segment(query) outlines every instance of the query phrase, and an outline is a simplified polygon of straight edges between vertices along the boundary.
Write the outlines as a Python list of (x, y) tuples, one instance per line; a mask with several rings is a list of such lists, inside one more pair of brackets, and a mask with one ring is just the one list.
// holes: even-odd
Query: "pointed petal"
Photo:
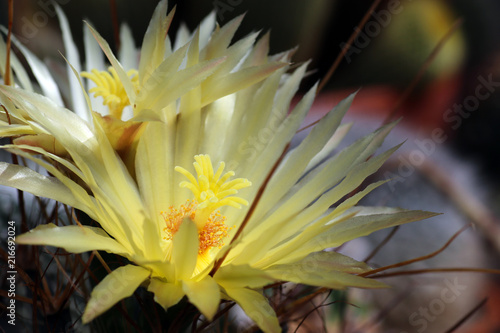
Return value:
[(353, 123), (347, 123), (339, 126), (335, 133), (325, 145), (320, 152), (317, 153), (309, 162), (304, 172), (305, 173), (309, 172), (312, 169), (319, 165), (321, 161), (325, 160), (338, 146), (344, 138), (348, 133), (353, 125)]
[(302, 175), (309, 162), (324, 146), (339, 126), (340, 122), (350, 106), (354, 98), (355, 94), (353, 94), (342, 101), (319, 122), (297, 148), (290, 152), (283, 163), (271, 179), (263, 195), (259, 208), (255, 213), (256, 217), (272, 208), (281, 198), (298, 180)]
[[(328, 288), (338, 290), (343, 290), (350, 287), (376, 289), (379, 288), (387, 288), (388, 286), (381, 282), (375, 280), (337, 271), (324, 270), (324, 269), (311, 263), (305, 266), (299, 265), (284, 265), (266, 270), (270, 275), (274, 276), (277, 280), (286, 281), (308, 285)], [(314, 266), (314, 270), (307, 268), (310, 264)]]
[(170, 77), (163, 76), (160, 80), (149, 80), (150, 85), (142, 90), (140, 96), (136, 102), (138, 110), (145, 109), (161, 110), (164, 107), (173, 102), (187, 92), (196, 87), (204, 80), (216, 70), (218, 66), (224, 62), (225, 58), (221, 58), (203, 62), (177, 72), (174, 76), (174, 80)]
[(133, 36), (130, 27), (126, 24), (122, 24), (120, 31), (120, 40), (119, 61), (122, 65), (125, 70), (127, 71), (131, 69), (138, 69), (138, 60), (139, 56), (137, 51), (135, 47)]
[(259, 288), (276, 281), (264, 271), (247, 265), (227, 265), (221, 267), (214, 276), (214, 280), (225, 289), (230, 288)]
[(240, 70), (236, 72), (227, 74), (217, 80), (217, 84), (203, 85), (203, 92), (202, 107), (212, 102), (217, 99), (241, 90), (254, 84), (264, 79), (269, 76), (277, 70), (288, 65), (287, 63), (272, 62), (264, 65), (246, 68)]
[(182, 288), (185, 293), (188, 297), (190, 302), (197, 307), (200, 311), (208, 320), (212, 320), (218, 309), (220, 301), (220, 293), (219, 286), (211, 276), (207, 275), (205, 278), (200, 281), (182, 281)]
[(182, 287), (178, 284), (163, 282), (157, 279), (151, 279), (150, 283), (148, 287), (148, 291), (153, 292), (155, 301), (159, 304), (166, 310), (170, 307), (175, 305), (182, 299), (185, 294)]
[[(64, 42), (66, 58), (68, 59), (68, 63), (72, 65), (79, 74), (81, 71), (81, 65), (78, 50), (72, 36), (69, 24), (67, 18), (61, 8), (56, 4), (55, 7), (59, 20)], [(77, 79), (73, 74), (69, 65), (67, 71), (71, 94), (72, 110), (84, 119), (86, 114), (86, 103), (81, 91), (80, 85)]]
[(205, 49), (202, 50), (201, 59), (207, 60), (222, 56), (223, 52), (227, 49), (236, 31), (240, 25), (245, 15), (241, 15), (231, 20), (220, 29), (216, 30), (212, 35)]
[[(93, 36), (89, 29), (87, 28), (86, 23), (83, 23), (83, 31), (85, 54), (85, 71), (90, 73), (94, 69), (101, 71), (108, 69), (104, 61), (104, 55), (96, 40)], [(109, 108), (103, 104), (103, 98), (100, 96), (95, 98), (94, 94), (90, 94), (89, 96), (92, 106), (92, 110), (97, 112), (102, 115), (105, 115), (109, 114)], [(93, 80), (87, 79), (86, 82), (86, 90), (88, 91), (93, 88), (97, 86)], [(90, 121), (90, 118), (86, 120)]]
[[(10, 70), (15, 73), (14, 77), (21, 87), (26, 90), (33, 91), (33, 88), (28, 74), (23, 66), (14, 52), (10, 52)], [(0, 36), (0, 59), (1, 63), (6, 64), (6, 52), (7, 50), (5, 41)], [(5, 68), (1, 67), (0, 70), (0, 75), (5, 76), (4, 71), (5, 73)]]
[[(0, 89), (3, 93), (15, 102), (18, 107), (24, 109), (29, 115), (34, 120), (56, 138), (58, 142), (64, 146), (67, 150), (70, 147), (76, 148), (83, 145), (91, 149), (98, 145), (88, 123), (79, 116), (67, 109), (58, 106), (51, 100), (44, 96), (18, 89), (1, 85)], [(66, 124), (63, 126), (59, 125), (62, 123)]]
[(395, 209), (390, 209), (392, 213), (355, 216), (349, 220), (344, 221), (338, 224), (333, 225), (329, 231), (318, 236), (317, 240), (324, 244), (326, 242), (330, 244), (339, 244), (333, 246), (338, 246), (350, 240), (368, 235), (378, 230), (429, 218), (440, 214), (436, 213), (416, 210), (406, 210), (393, 208)]
[(141, 50), (140, 62), (138, 68), (140, 82), (142, 86), (149, 78), (151, 74), (160, 64), (163, 60), (165, 55), (165, 37), (166, 39), (168, 29), (172, 20), (175, 9), (173, 10), (165, 17), (167, 10), (168, 4), (166, 0), (162, 0), (158, 4), (154, 11), (153, 16), (148, 26), (143, 42)]
[(225, 289), (227, 295), (235, 301), (243, 310), (258, 326), (262, 330), (267, 333), (278, 333), (282, 332), (275, 312), (269, 304), (267, 299), (259, 292), (244, 288), (234, 288), (232, 289)]
[(87, 323), (89, 322), (110, 308), (120, 300), (130, 296), (149, 275), (149, 271), (139, 266), (127, 265), (118, 268), (106, 276), (93, 290), (91, 294), (91, 297), (85, 309), (82, 319), (83, 323)]
[(128, 255), (128, 251), (115, 240), (107, 235), (102, 228), (86, 226), (73, 225), (58, 227), (52, 223), (45, 225), (40, 225), (27, 233), (17, 236), (16, 240), (18, 244), (41, 245), (45, 245), (63, 248), (67, 251), (73, 253), (81, 253), (95, 250), (118, 254), (124, 256)]
[(86, 211), (87, 207), (76, 198), (68, 187), (55, 178), (42, 175), (26, 167), (11, 164), (4, 162), (0, 162), (0, 185), (8, 186), (31, 193), (37, 196), (49, 198), (78, 209)]
[(288, 257), (287, 260), (294, 260), (307, 256), (309, 253), (324, 250), (322, 249), (339, 246), (350, 240), (368, 235), (378, 230), (429, 218), (439, 214), (422, 211), (416, 211), (397, 209), (390, 209), (391, 213), (377, 214), (356, 216), (348, 219), (345, 219), (338, 223), (334, 223), (320, 228), (318, 226), (327, 222), (329, 218), (327, 217), (317, 223), (319, 225), (312, 225), (304, 230), (300, 237), (295, 237), (294, 240), (277, 249), (283, 255), (276, 255), (276, 258), (281, 258)]
[(134, 89), (130, 78), (120, 63), (116, 58), (111, 49), (109, 45), (100, 35), (96, 30), (87, 23), (87, 25), (90, 30), (92, 34), (95, 38), (111, 64), (117, 73), (121, 83), (122, 83), (131, 104), (134, 105), (136, 98), (136, 94)]
[(20, 49), (32, 71), (44, 95), (48, 97), (56, 103), (57, 105), (62, 106), (64, 105), (62, 100), (58, 86), (49, 71), (46, 65), (40, 60), (27, 48), (14, 36), (12, 36), (12, 40), (15, 45)]
[(205, 17), (202, 21), (200, 25), (200, 43), (199, 48), (202, 49), (207, 45), (210, 39), (210, 37), (215, 27), (216, 23), (216, 13), (217, 12), (213, 11)]

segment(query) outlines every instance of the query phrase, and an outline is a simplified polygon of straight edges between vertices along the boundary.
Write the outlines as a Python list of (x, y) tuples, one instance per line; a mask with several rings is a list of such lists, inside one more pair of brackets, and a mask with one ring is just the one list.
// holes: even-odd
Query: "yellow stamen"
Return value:
[(181, 205), (179, 209), (177, 209), (170, 205), (168, 212), (161, 212), (161, 214), (164, 219), (166, 223), (166, 226), (163, 230), (166, 234), (164, 238), (166, 240), (172, 240), (174, 235), (179, 229), (184, 217), (188, 217), (194, 220), (196, 209), (196, 203), (191, 201), (187, 201), (186, 205)]
[(196, 201), (199, 202), (198, 209), (206, 209), (211, 212), (220, 207), (227, 205), (237, 208), (241, 208), (241, 205), (248, 205), (248, 201), (242, 198), (231, 195), (237, 194), (239, 189), (251, 186), (251, 182), (243, 178), (239, 178), (229, 181), (230, 177), (234, 176), (235, 172), (231, 171), (227, 172), (221, 177), (225, 167), (225, 163), (221, 161), (215, 174), (209, 155), (196, 155), (194, 165), (197, 175), (197, 180), (192, 173), (179, 166), (175, 167), (175, 170), (185, 176), (189, 180), (180, 182), (180, 187), (187, 188), (193, 192)]
[[(121, 120), (123, 109), (130, 104), (129, 100), (123, 85), (118, 76), (114, 68), (110, 67), (109, 66), (108, 71), (102, 71), (100, 72), (94, 68), (90, 73), (82, 71), (81, 76), (92, 80), (96, 85), (96, 87), (90, 89), (89, 92), (94, 94), (95, 98), (99, 96), (103, 97), (103, 104), (108, 106), (111, 115)], [(132, 69), (126, 73), (130, 77), (135, 90), (138, 91), (139, 82), (138, 79), (138, 71)]]
[(233, 171), (226, 172), (223, 176), (225, 166), (224, 162), (220, 162), (218, 169), (214, 172), (209, 155), (195, 155), (195, 161), (193, 164), (197, 174), (197, 179), (192, 173), (181, 167), (176, 167), (175, 170), (185, 176), (189, 180), (180, 182), (180, 187), (184, 187), (190, 189), (193, 193), (195, 199), (179, 207), (178, 209), (171, 206), (167, 212), (160, 212), (166, 224), (163, 230), (165, 234), (164, 240), (168, 241), (172, 240), (175, 234), (179, 229), (185, 218), (189, 218), (195, 222), (198, 232), (199, 247), (198, 252), (201, 262), (210, 261), (210, 249), (222, 247), (230, 229), (225, 223), (227, 218), (221, 215), (217, 208), (226, 205), (241, 208), (241, 205), (248, 205), (248, 202), (242, 198), (233, 196), (240, 189), (251, 186), (251, 182), (246, 179), (241, 178), (230, 180), (234, 173)]
[[(227, 236), (230, 229), (225, 223), (226, 219), (219, 211), (213, 211), (210, 215), (202, 229), (198, 231), (199, 243), (199, 247), (198, 251), (199, 255), (204, 255), (211, 249), (215, 247), (220, 248), (224, 245), (224, 240)], [(186, 217), (194, 221), (197, 210), (197, 205), (196, 201), (188, 201), (185, 205), (181, 205), (179, 209), (177, 209), (171, 206), (168, 212), (161, 212), (167, 226), (163, 230), (165, 234), (164, 240), (172, 240), (175, 234), (179, 229), (183, 221)]]

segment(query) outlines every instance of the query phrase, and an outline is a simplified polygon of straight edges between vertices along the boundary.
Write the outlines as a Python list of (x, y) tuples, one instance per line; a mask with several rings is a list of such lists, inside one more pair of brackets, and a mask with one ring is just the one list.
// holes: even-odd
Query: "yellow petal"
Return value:
[(363, 278), (352, 274), (357, 274), (365, 272), (371, 269), (366, 264), (340, 254), (335, 252), (316, 252), (297, 262), (289, 264), (272, 266), (265, 271), (279, 280), (301, 283), (309, 285), (326, 287), (334, 289), (344, 289), (347, 287), (372, 288), (383, 288), (388, 286), (375, 280)]
[[(160, 219), (160, 212), (165, 210), (174, 202), (174, 184), (173, 180), (174, 176), (174, 157), (175, 131), (172, 122), (165, 123), (155, 122), (147, 123), (144, 133), (141, 137), (137, 150), (136, 157), (136, 178), (145, 204), (150, 210), (149, 212), (152, 219)], [(159, 231), (163, 229), (163, 227), (159, 227)]]
[(373, 289), (380, 288), (387, 288), (388, 286), (381, 282), (372, 279), (364, 278), (359, 276), (337, 271), (332, 271), (327, 274), (326, 271), (321, 269), (319, 266), (317, 270), (311, 270), (305, 266), (286, 265), (283, 265), (278, 268), (267, 270), (268, 273), (272, 275), (278, 280), (288, 281), (298, 283), (314, 286), (331, 288), (329, 289), (343, 290), (348, 287), (367, 288)]
[[(422, 211), (414, 211), (398, 209), (392, 209), (390, 213), (358, 216), (343, 220), (339, 223), (318, 227), (327, 221), (307, 227), (301, 235), (279, 247), (268, 257), (277, 258), (281, 258), (280, 260), (296, 260), (302, 258), (313, 252), (320, 251), (326, 248), (339, 246), (350, 240), (368, 235), (375, 231), (428, 218), (439, 214)], [(268, 261), (272, 262), (273, 258)]]
[(227, 74), (219, 79), (216, 84), (212, 84), (210, 85), (203, 83), (203, 95), (202, 106), (207, 105), (217, 99), (241, 90), (254, 84), (264, 79), (274, 73), (274, 72), (287, 65), (287, 63), (273, 62), (264, 65), (246, 68), (240, 70), (236, 72)]
[(153, 292), (155, 301), (159, 304), (166, 310), (170, 307), (178, 303), (182, 298), (185, 294), (181, 286), (178, 284), (163, 282), (157, 279), (151, 279), (150, 283), (148, 287), (148, 291)]
[(115, 240), (107, 235), (101, 228), (86, 226), (78, 226), (74, 225), (68, 226), (58, 227), (51, 223), (47, 225), (41, 225), (30, 231), (17, 237), (16, 240), (19, 244), (45, 245), (64, 248), (67, 252), (80, 253), (95, 250), (105, 251), (109, 253), (113, 253), (126, 256), (128, 251)]
[(131, 79), (127, 74), (122, 65), (118, 61), (112, 51), (109, 45), (100, 35), (94, 28), (87, 24), (91, 32), (97, 41), (110, 62), (113, 67), (116, 71), (119, 78), (124, 87), (130, 102), (133, 105), (136, 99), (136, 95)]
[(224, 288), (242, 288), (246, 287), (253, 288), (260, 288), (275, 281), (276, 280), (263, 271), (247, 265), (227, 265), (221, 267), (216, 273), (213, 278)]
[[(8, 186), (16, 188), (22, 191), (28, 192), (38, 196), (50, 198), (81, 210), (88, 211), (88, 207), (86, 206), (86, 202), (73, 193), (70, 186), (61, 182), (55, 178), (42, 175), (26, 167), (9, 164), (5, 162), (0, 162), (0, 185)], [(74, 187), (78, 187), (75, 183)]]
[(198, 234), (198, 230), (193, 221), (188, 218), (185, 218), (173, 239), (172, 261), (176, 268), (176, 280), (186, 280), (190, 279), (197, 263), (199, 245)]
[(244, 288), (236, 288), (232, 289), (225, 289), (227, 295), (233, 299), (243, 310), (258, 326), (261, 329), (266, 333), (280, 333), (282, 331), (275, 313), (265, 297), (259, 292)]
[(200, 311), (208, 320), (212, 320), (213, 317), (217, 311), (220, 300), (220, 293), (219, 286), (211, 276), (207, 275), (205, 278), (200, 281), (182, 281), (182, 288), (185, 293), (188, 297), (190, 302), (197, 307)]
[(25, 135), (13, 140), (15, 145), (27, 145), (36, 147), (40, 147), (46, 151), (59, 156), (63, 156), (67, 155), (67, 151), (53, 136), (43, 133), (35, 135)]
[(87, 323), (89, 322), (110, 308), (119, 301), (124, 298), (131, 296), (141, 283), (149, 276), (150, 272), (139, 266), (127, 265), (118, 268), (106, 276), (93, 290), (91, 294), (91, 297), (85, 309), (82, 319), (83, 323)]
[(148, 79), (151, 74), (159, 65), (163, 60), (165, 56), (165, 39), (175, 11), (175, 7), (166, 17), (165, 15), (167, 11), (168, 4), (166, 0), (164, 0), (159, 2), (153, 14), (153, 16), (149, 24), (142, 44), (139, 68), (140, 78), (142, 85)]

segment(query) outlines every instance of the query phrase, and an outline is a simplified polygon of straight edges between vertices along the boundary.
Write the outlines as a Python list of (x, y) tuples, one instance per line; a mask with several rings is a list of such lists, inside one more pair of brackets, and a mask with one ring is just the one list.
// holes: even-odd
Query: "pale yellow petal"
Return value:
[(230, 73), (218, 79), (217, 84), (203, 85), (203, 93), (202, 106), (204, 106), (219, 98), (241, 90), (262, 80), (269, 76), (277, 70), (289, 64), (286, 63), (269, 63), (264, 65), (246, 68), (237, 71), (233, 73)]
[(372, 279), (364, 278), (359, 276), (337, 271), (322, 270), (321, 267), (315, 267), (314, 270), (308, 269), (307, 266), (287, 265), (280, 265), (279, 267), (267, 269), (266, 272), (276, 278), (276, 279), (286, 281), (308, 285), (322, 287), (339, 290), (343, 290), (348, 287), (365, 288), (373, 289), (382, 288), (387, 288), (388, 286), (381, 282)]
[(247, 265), (233, 265), (229, 264), (221, 267), (216, 273), (213, 278), (224, 288), (242, 288), (246, 287), (253, 288), (260, 288), (275, 281), (275, 280), (264, 271)]
[(165, 39), (175, 11), (175, 9), (173, 10), (166, 16), (168, 4), (167, 0), (161, 0), (158, 4), (154, 12), (145, 34), (141, 50), (141, 54), (139, 66), (139, 77), (141, 85), (145, 83), (149, 78), (151, 74), (160, 64), (163, 60), (165, 55)]
[(174, 184), (174, 156), (175, 128), (172, 122), (163, 123), (157, 122), (150, 122), (147, 126), (139, 142), (136, 158), (136, 176), (142, 197), (153, 221), (157, 221), (158, 234), (163, 229), (161, 212), (167, 210), (174, 200), (174, 189), (178, 189), (178, 184)]
[(0, 162), (0, 185), (12, 187), (31, 193), (37, 196), (46, 197), (63, 203), (75, 208), (80, 209), (87, 210), (86, 206), (75, 197), (70, 189), (68, 189), (65, 185), (55, 178), (42, 175), (28, 168), (22, 166), (9, 164), (10, 163)]
[(160, 80), (150, 79), (151, 84), (148, 88), (144, 88), (143, 91), (135, 102), (138, 110), (143, 109), (151, 109), (159, 111), (164, 107), (167, 106), (192, 89), (196, 87), (217, 69), (218, 66), (224, 62), (225, 58), (219, 58), (213, 60), (201, 62), (197, 64), (177, 72), (171, 77), (164, 76), (163, 74)]
[(86, 226), (78, 226), (74, 225), (58, 227), (51, 223), (46, 225), (40, 225), (34, 229), (26, 233), (16, 237), (16, 242), (19, 244), (44, 245), (64, 248), (66, 251), (74, 253), (81, 253), (94, 250), (105, 251), (109, 253), (113, 253), (125, 256), (129, 254), (125, 248), (115, 240), (107, 235), (101, 228)]
[(198, 235), (198, 231), (196, 225), (189, 218), (185, 218), (173, 238), (172, 261), (176, 269), (176, 280), (186, 280), (190, 279), (196, 266), (199, 246)]
[(95, 38), (111, 64), (115, 70), (125, 90), (130, 102), (134, 105), (136, 98), (136, 93), (133, 86), (131, 79), (127, 74), (123, 67), (120, 63), (116, 58), (111, 49), (109, 45), (100, 35), (94, 28), (87, 24), (88, 27)]
[(159, 304), (166, 310), (170, 307), (175, 305), (182, 299), (185, 294), (180, 284), (170, 283), (161, 281), (157, 279), (151, 279), (150, 283), (148, 287), (148, 291), (153, 292), (155, 301)]
[(206, 60), (213, 59), (219, 57), (221, 57), (229, 45), (236, 31), (240, 25), (245, 15), (240, 15), (224, 25), (223, 27), (217, 30), (212, 34), (210, 39), (208, 43), (201, 53), (201, 59)]
[(254, 321), (256, 325), (266, 333), (278, 333), (282, 332), (278, 319), (275, 312), (269, 304), (267, 299), (259, 292), (245, 288), (235, 288), (231, 289), (225, 289), (227, 295), (231, 298), (241, 307), (248, 317), (249, 317)]
[(219, 286), (211, 276), (208, 275), (200, 281), (196, 281), (188, 280), (182, 281), (182, 289), (188, 297), (190, 302), (197, 307), (200, 311), (208, 320), (212, 320), (218, 309), (221, 297), (220, 294)]
[(301, 177), (309, 162), (325, 145), (329, 139), (336, 131), (343, 117), (349, 108), (356, 94), (352, 94), (342, 101), (331, 111), (316, 125), (308, 136), (302, 141), (300, 145), (288, 154), (282, 164), (271, 179), (262, 197), (261, 203), (255, 213), (255, 218), (259, 218), (276, 204), (297, 181)]
[(320, 152), (317, 153), (309, 162), (304, 172), (305, 173), (309, 172), (312, 169), (318, 165), (329, 156), (331, 156), (333, 152), (339, 145), (350, 130), (353, 125), (352, 121), (351, 123), (343, 124), (339, 126), (335, 133), (325, 145)]
[(73, 111), (78, 115), (84, 118), (87, 113), (85, 100), (77, 78), (73, 74), (70, 64), (75, 68), (77, 72), (81, 72), (81, 66), (79, 52), (73, 39), (68, 20), (62, 9), (55, 3), (55, 7), (59, 21), (63, 39), (65, 51), (65, 55), (68, 60), (67, 74), (71, 96), (69, 100)]
[(329, 217), (326, 217), (324, 222), (318, 223), (318, 226), (313, 225), (305, 229), (303, 233), (289, 242), (276, 249), (272, 256), (276, 258), (282, 258), (285, 260), (295, 260), (306, 257), (309, 253), (319, 251), (327, 248), (339, 246), (347, 241), (367, 235), (379, 230), (432, 217), (439, 214), (422, 211), (414, 211), (393, 209), (393, 213), (356, 216), (338, 223), (317, 228), (320, 225), (326, 223)]
[(83, 323), (88, 323), (101, 314), (106, 311), (118, 302), (124, 298), (131, 296), (143, 281), (146, 280), (150, 273), (149, 271), (139, 266), (127, 265), (118, 268), (106, 276), (93, 290), (82, 317)]

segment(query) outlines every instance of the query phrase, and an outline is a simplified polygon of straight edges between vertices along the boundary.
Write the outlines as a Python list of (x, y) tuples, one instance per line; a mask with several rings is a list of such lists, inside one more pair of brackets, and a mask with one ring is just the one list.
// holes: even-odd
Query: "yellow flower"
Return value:
[[(115, 150), (121, 155), (133, 174), (133, 162), (136, 146), (143, 129), (141, 125), (144, 121), (165, 121), (176, 114), (174, 102), (185, 96), (181, 108), (194, 110), (206, 106), (223, 97), (250, 86), (264, 79), (276, 70), (285, 66), (284, 59), (272, 59), (258, 63), (239, 64), (253, 45), (258, 34), (254, 33), (234, 44), (229, 44), (243, 17), (237, 18), (223, 28), (216, 27), (214, 15), (207, 16), (201, 27), (192, 34), (182, 28), (173, 47), (167, 34), (175, 9), (166, 16), (167, 1), (163, 0), (158, 4), (146, 33), (140, 50), (135, 49), (130, 29), (125, 24), (120, 33), (122, 47), (117, 58), (106, 41), (89, 25), (84, 25), (84, 42), (86, 59), (84, 72), (80, 61), (80, 57), (70, 31), (68, 21), (62, 10), (56, 5), (66, 53), (68, 73), (68, 81), (59, 83), (55, 81), (46, 65), (14, 38), (13, 43), (19, 48), (44, 95), (52, 100), (59, 106), (66, 106), (91, 125), (98, 118)], [(0, 136), (17, 137), (23, 135), (31, 135), (22, 143), (46, 149), (54, 139), (22, 110), (10, 108), (9, 115), (0, 108)], [(12, 64), (15, 82), (26, 91), (34, 91), (27, 72), (14, 54)], [(5, 43), (0, 39), (0, 58), (4, 58), (6, 50)], [(61, 145), (57, 142), (57, 150), (51, 151), (67, 158), (67, 151), (60, 151)], [(63, 96), (64, 89), (60, 89), (59, 85), (65, 88), (69, 85), (69, 94)], [(82, 94), (82, 85), (91, 95)], [(112, 66), (105, 66), (104, 55)], [(164, 107), (169, 107), (171, 112), (163, 112)], [(82, 82), (81, 77), (88, 78), (87, 82)]]
[[(366, 178), (377, 170), (397, 147), (369, 159), (394, 125), (385, 126), (332, 156), (332, 152), (349, 129), (349, 125), (339, 125), (355, 95), (341, 102), (321, 120), (300, 144), (280, 158), (299, 128), (314, 100), (315, 85), (290, 112), (291, 102), (306, 71), (306, 63), (288, 75), (289, 53), (268, 57), (268, 34), (255, 43), (252, 36), (228, 46), (241, 18), (218, 29), (201, 44), (200, 29), (195, 32), (190, 42), (165, 58), (165, 42), (155, 43), (165, 30), (170, 16), (164, 19), (165, 2), (161, 1), (154, 16), (144, 43), (138, 73), (138, 95), (132, 84), (132, 80), (110, 54), (105, 42), (96, 36), (122, 83), (142, 129), (133, 155), (134, 173), (117, 152), (102, 117), (89, 109), (90, 122), (45, 97), (23, 89), (0, 86), (0, 102), (13, 116), (31, 119), (28, 125), (54, 138), (68, 153), (70, 158), (63, 158), (41, 147), (18, 143), (3, 147), (44, 167), (51, 176), (42, 175), (26, 167), (0, 162), (0, 184), (56, 200), (82, 211), (99, 223), (100, 227), (42, 225), (16, 239), (19, 244), (52, 245), (77, 254), (95, 249), (126, 257), (131, 263), (113, 271), (94, 288), (82, 318), (86, 324), (143, 285), (166, 310), (186, 296), (209, 321), (214, 317), (222, 299), (235, 301), (264, 332), (281, 332), (279, 321), (261, 289), (279, 280), (337, 289), (349, 287), (378, 288), (385, 284), (357, 275), (370, 269), (367, 265), (327, 249), (377, 230), (433, 216), (431, 213), (388, 208), (355, 207), (362, 197), (384, 182), (375, 183), (347, 198)], [(31, 153), (42, 154), (46, 159), (35, 158)], [(177, 71), (182, 62), (187, 67)]]

